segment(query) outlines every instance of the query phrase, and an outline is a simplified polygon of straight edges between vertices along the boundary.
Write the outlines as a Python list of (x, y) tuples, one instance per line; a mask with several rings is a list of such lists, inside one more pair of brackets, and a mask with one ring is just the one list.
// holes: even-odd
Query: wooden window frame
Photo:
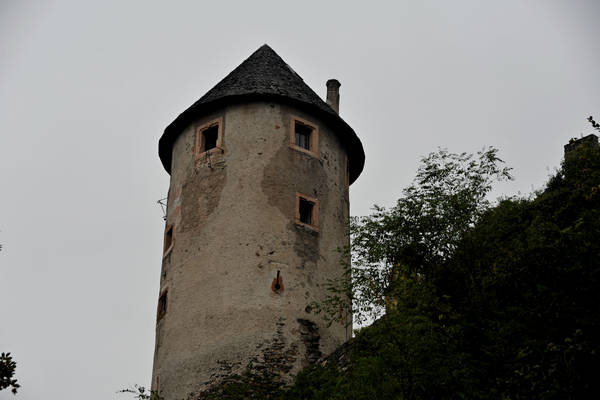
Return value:
[[(303, 226), (314, 231), (319, 232), (319, 203), (318, 199), (311, 197), (301, 193), (297, 192), (296, 194), (295, 217), (295, 223), (298, 225)], [(310, 224), (305, 223), (300, 220), (300, 203), (301, 199), (309, 202), (313, 205), (312, 209), (311, 218), (312, 223)]]
[[(203, 158), (208, 154), (218, 152), (223, 152), (224, 150), (222, 146), (223, 136), (223, 118), (219, 117), (204, 124), (196, 128), (194, 153), (196, 159)], [(213, 126), (218, 126), (218, 130), (217, 137), (216, 147), (212, 148), (208, 150), (204, 150), (205, 142), (205, 138), (203, 132), (210, 128), (215, 127)]]
[[(295, 150), (299, 151), (312, 156), (319, 159), (318, 143), (319, 145), (319, 130), (318, 125), (312, 122), (306, 120), (297, 116), (292, 115), (290, 119), (290, 147)], [(309, 141), (309, 150), (296, 145), (295, 136), (296, 127), (296, 123), (306, 126), (310, 127), (312, 130)]]

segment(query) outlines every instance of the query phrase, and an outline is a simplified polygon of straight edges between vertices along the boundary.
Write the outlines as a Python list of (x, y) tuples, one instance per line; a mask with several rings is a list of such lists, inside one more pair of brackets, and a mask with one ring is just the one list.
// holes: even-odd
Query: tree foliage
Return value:
[(360, 331), (353, 341), (351, 363), (341, 369), (331, 364), (315, 367), (300, 374), (292, 391), (298, 399), (386, 398), (407, 399), (586, 399), (599, 397), (600, 389), (597, 374), (600, 356), (600, 241), (600, 147), (583, 145), (567, 153), (559, 171), (549, 181), (545, 190), (525, 199), (505, 199), (492, 206), (485, 197), (493, 180), (509, 178), (508, 172), (494, 152), (487, 156), (450, 155), (440, 152), (425, 158), (413, 184), (392, 210), (378, 209), (370, 216), (354, 220), (353, 232), (353, 276), (360, 301), (369, 302), (369, 295), (379, 308), (387, 306), (387, 313), (374, 324)]
[(0, 391), (6, 389), (10, 388), (12, 393), (16, 394), (18, 389), (20, 386), (17, 381), (14, 377), (16, 369), (16, 363), (11, 356), (10, 352), (6, 353), (0, 353)]
[(510, 170), (497, 155), (498, 151), (493, 148), (486, 148), (474, 155), (465, 153), (455, 154), (442, 149), (423, 158), (413, 183), (403, 191), (403, 197), (398, 200), (396, 206), (390, 209), (375, 206), (373, 215), (351, 218), (352, 264), (345, 265), (345, 275), (327, 284), (330, 296), (321, 303), (312, 306), (318, 312), (323, 312), (331, 320), (340, 319), (344, 314), (338, 311), (351, 303), (346, 299), (351, 298), (352, 314), (357, 323), (378, 318), (383, 312), (387, 302), (394, 298), (391, 283), (402, 275), (432, 277), (436, 272), (452, 255), (463, 236), (489, 207), (490, 203), (486, 197), (495, 181), (511, 179)]
[(488, 212), (462, 242), (443, 279), (436, 283), (438, 290), (450, 296), (454, 305), (473, 326), (467, 338), (478, 345), (474, 358), (478, 361), (478, 369), (497, 379), (496, 390), (507, 398), (593, 398), (599, 389), (593, 371), (597, 369), (600, 346), (600, 295), (598, 291), (600, 267), (597, 261), (600, 251), (597, 239), (600, 234), (600, 148), (584, 145), (566, 154), (561, 170), (551, 178), (545, 191), (530, 200), (506, 200)]

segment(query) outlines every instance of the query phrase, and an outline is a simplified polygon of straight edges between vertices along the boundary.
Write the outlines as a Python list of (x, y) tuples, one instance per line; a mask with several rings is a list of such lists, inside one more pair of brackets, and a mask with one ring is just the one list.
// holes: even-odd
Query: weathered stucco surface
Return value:
[[(168, 289), (167, 312), (157, 324), (155, 353), (152, 385), (169, 400), (183, 398), (230, 374), (242, 372), (250, 362), (258, 369), (266, 369), (287, 378), (345, 341), (350, 331), (337, 323), (328, 328), (323, 320), (307, 312), (307, 304), (325, 297), (324, 282), (341, 274), (339, 247), (347, 245), (348, 195), (346, 176), (346, 153), (336, 136), (322, 121), (291, 107), (275, 103), (257, 102), (230, 106), (197, 121), (180, 135), (173, 148), (171, 184), (168, 197), (167, 226), (173, 225), (173, 247), (163, 260), (161, 279), (161, 293)], [(290, 120), (292, 115), (311, 121), (319, 127), (319, 159), (290, 148)], [(217, 117), (223, 117), (223, 151), (212, 152), (210, 160), (194, 157), (195, 128)], [(297, 191), (319, 200), (319, 232), (295, 224)], [(271, 289), (278, 270), (285, 288), (277, 294)]]

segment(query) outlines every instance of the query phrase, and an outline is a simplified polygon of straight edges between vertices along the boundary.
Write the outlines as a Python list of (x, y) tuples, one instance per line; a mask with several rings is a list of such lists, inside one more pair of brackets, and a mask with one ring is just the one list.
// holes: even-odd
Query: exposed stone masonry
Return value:
[(313, 322), (309, 320), (305, 319), (298, 319), (297, 321), (300, 326), (300, 332), (301, 336), (306, 348), (306, 358), (310, 364), (317, 362), (321, 358), (322, 354), (320, 350), (320, 338), (318, 326)]

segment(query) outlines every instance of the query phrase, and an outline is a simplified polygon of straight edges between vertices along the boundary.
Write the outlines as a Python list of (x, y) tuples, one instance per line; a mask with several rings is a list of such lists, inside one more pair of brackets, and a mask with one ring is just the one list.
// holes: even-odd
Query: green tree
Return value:
[(349, 296), (353, 305), (352, 314), (357, 323), (375, 319), (384, 313), (386, 305), (395, 302), (393, 282), (407, 276), (417, 276), (431, 281), (452, 255), (464, 235), (491, 205), (487, 197), (495, 181), (511, 179), (510, 170), (498, 156), (498, 150), (490, 147), (482, 150), (475, 155), (464, 153), (456, 154), (443, 150), (430, 154), (422, 159), (413, 183), (403, 191), (403, 197), (398, 200), (396, 206), (390, 209), (375, 206), (373, 215), (351, 218), (352, 265), (345, 265), (346, 273), (337, 280), (327, 282), (330, 296), (321, 303), (312, 305), (316, 312), (324, 312), (330, 320), (340, 320), (343, 314), (338, 311), (347, 305)]
[(487, 148), (474, 155), (465, 153), (455, 154), (442, 149), (423, 158), (412, 185), (404, 190), (395, 207), (388, 210), (377, 206), (370, 216), (355, 218), (351, 220), (352, 268), (348, 264), (345, 276), (328, 284), (332, 295), (316, 310), (328, 313), (330, 319), (335, 320), (338, 307), (345, 301), (345, 295), (351, 293), (354, 317), (358, 322), (377, 317), (387, 309), (387, 314), (371, 326), (360, 331), (352, 344), (352, 363), (341, 372), (332, 367), (318, 367), (300, 374), (297, 384), (291, 389), (290, 398), (381, 398), (432, 399), (457, 398), (475, 394), (473, 366), (469, 353), (463, 349), (465, 330), (460, 316), (453, 308), (448, 296), (438, 293), (436, 285), (464, 237), (492, 205), (487, 197), (495, 181), (511, 179), (510, 171), (499, 157), (497, 149)]
[(11, 387), (12, 394), (16, 394), (18, 389), (20, 386), (14, 378), (15, 373), (16, 369), (16, 362), (12, 358), (11, 353), (0, 353), (0, 391)]
[(508, 179), (508, 171), (494, 153), (487, 157), (437, 154), (425, 158), (414, 182), (392, 210), (377, 209), (371, 216), (353, 220), (353, 275), (359, 312), (387, 308), (386, 314), (371, 326), (361, 330), (349, 347), (350, 362), (342, 366), (333, 362), (303, 372), (287, 398), (340, 399), (344, 398), (451, 399), (587, 399), (600, 397), (600, 383), (596, 377), (600, 359), (600, 241), (600, 147), (583, 143), (567, 154), (559, 171), (549, 180), (546, 189), (527, 198), (504, 199), (492, 207), (485, 197), (494, 179)]
[(546, 189), (530, 200), (506, 200), (488, 212), (463, 241), (447, 271), (446, 278), (438, 283), (438, 290), (450, 296), (465, 319), (477, 325), (468, 340), (478, 344), (478, 351), (473, 353), (480, 371), (494, 376), (498, 382), (497, 391), (510, 398), (595, 398), (599, 389), (595, 374), (600, 352), (600, 295), (597, 289), (600, 284), (600, 266), (597, 260), (600, 253), (600, 245), (596, 239), (600, 234), (600, 150), (598, 146), (584, 144), (566, 154), (561, 169), (549, 181)]

